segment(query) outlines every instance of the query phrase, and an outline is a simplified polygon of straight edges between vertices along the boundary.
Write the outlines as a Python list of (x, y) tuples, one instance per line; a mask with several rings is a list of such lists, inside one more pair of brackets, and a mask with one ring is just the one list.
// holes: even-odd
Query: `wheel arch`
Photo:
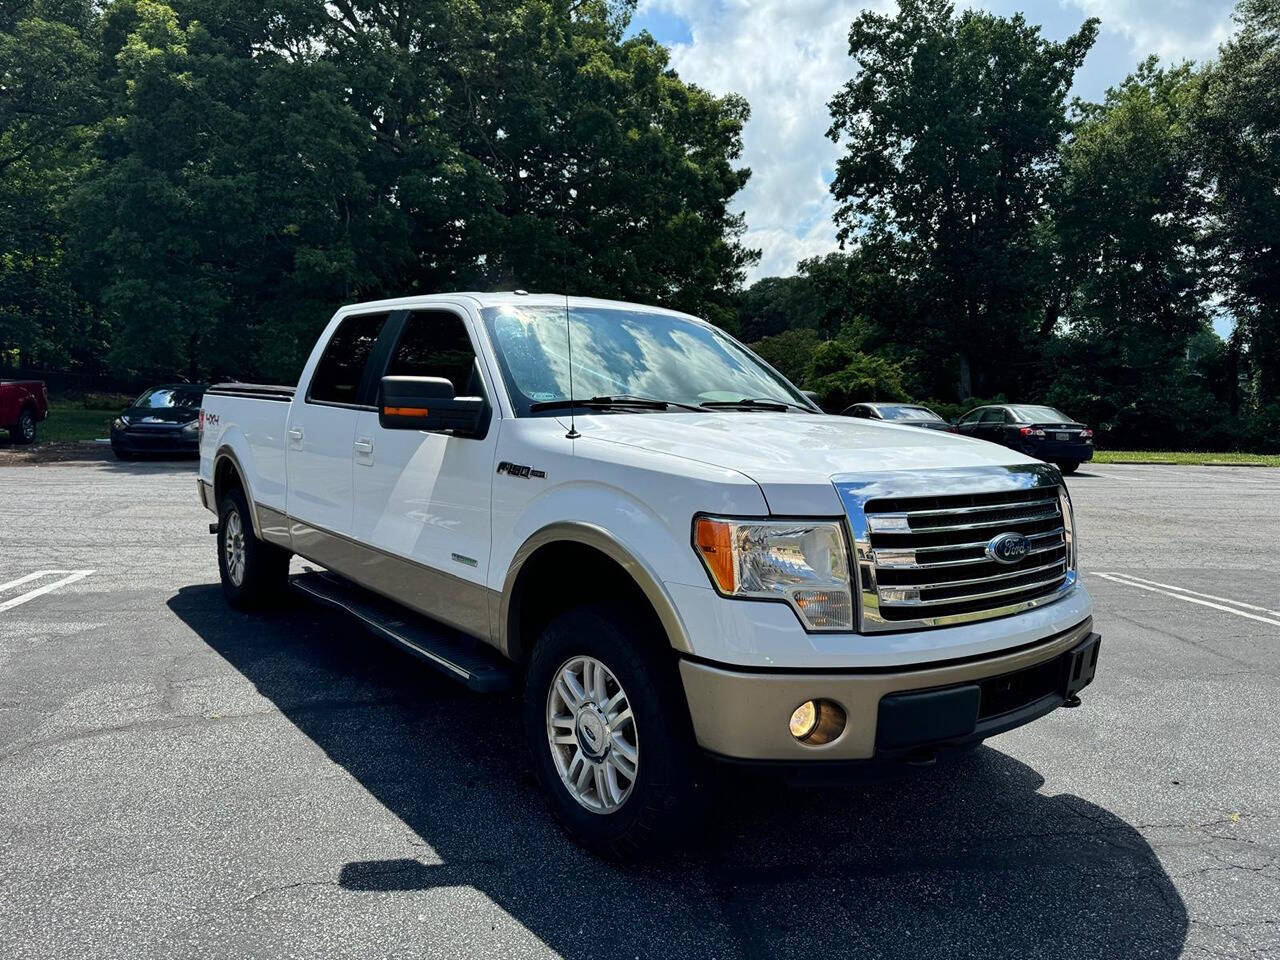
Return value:
[[(572, 521), (548, 525), (529, 537), (514, 556), (503, 586), (497, 627), (500, 648), (514, 661), (523, 663), (532, 647), (533, 634), (540, 613), (562, 609), (573, 601), (573, 593), (549, 600), (547, 587), (560, 587), (567, 591), (598, 590), (603, 586), (629, 592), (652, 614), (656, 625), (660, 627), (670, 648), (686, 653), (693, 652), (684, 623), (656, 573), (610, 532), (594, 524)], [(580, 600), (589, 598), (579, 593)]]
[(215, 454), (213, 469), (213, 486), (214, 506), (216, 511), (224, 493), (233, 486), (237, 486), (243, 491), (250, 515), (253, 533), (257, 538), (262, 539), (262, 535), (257, 508), (246, 474), (234, 450), (228, 445), (222, 445)]

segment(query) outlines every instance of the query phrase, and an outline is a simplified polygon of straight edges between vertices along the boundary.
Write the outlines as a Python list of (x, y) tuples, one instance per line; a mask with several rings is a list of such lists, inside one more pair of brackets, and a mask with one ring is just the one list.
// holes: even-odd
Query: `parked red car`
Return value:
[(45, 383), (38, 381), (0, 380), (0, 428), (7, 428), (14, 443), (29, 444), (36, 439), (37, 423), (46, 419), (49, 413), (48, 395)]

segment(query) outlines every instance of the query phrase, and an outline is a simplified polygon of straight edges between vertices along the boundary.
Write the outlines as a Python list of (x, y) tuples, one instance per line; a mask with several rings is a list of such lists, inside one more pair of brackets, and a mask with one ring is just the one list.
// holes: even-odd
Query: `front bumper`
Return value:
[(112, 429), (110, 439), (113, 450), (130, 453), (144, 454), (146, 453), (199, 454), (199, 439), (197, 435), (184, 434), (182, 430), (158, 429), (132, 429), (120, 430)]
[[(936, 664), (858, 672), (748, 672), (682, 659), (680, 669), (698, 744), (713, 754), (737, 760), (813, 763), (903, 758), (924, 751), (973, 743), (1047, 714), (1092, 680), (1099, 640), (1090, 618), (1065, 631), (1011, 653)], [(797, 706), (809, 699), (828, 699), (842, 706), (848, 718), (842, 733), (831, 742), (817, 747), (797, 742), (789, 733), (788, 720)]]

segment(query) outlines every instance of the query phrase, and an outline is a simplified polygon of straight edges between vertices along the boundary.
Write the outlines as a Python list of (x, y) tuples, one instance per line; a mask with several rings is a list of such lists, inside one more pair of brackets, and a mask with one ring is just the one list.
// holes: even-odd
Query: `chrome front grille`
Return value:
[[(965, 471), (924, 471), (908, 475), (867, 480), (836, 480), (849, 516), (858, 563), (863, 631), (874, 631), (939, 626), (1007, 615), (1057, 599), (1075, 585), (1075, 573), (1069, 499), (1052, 467), (1026, 466)], [(988, 549), (994, 539), (1006, 533), (1019, 533), (1027, 538), (1027, 553), (1014, 563), (998, 561)]]

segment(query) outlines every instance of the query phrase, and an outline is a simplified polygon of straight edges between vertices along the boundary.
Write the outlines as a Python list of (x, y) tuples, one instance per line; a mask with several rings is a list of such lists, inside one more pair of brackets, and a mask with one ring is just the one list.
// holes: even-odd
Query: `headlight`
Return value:
[(694, 543), (718, 592), (728, 597), (785, 601), (791, 605), (808, 630), (852, 630), (854, 617), (847, 553), (840, 522), (823, 520), (765, 521), (744, 521), (703, 517), (695, 520)]
[(199, 420), (193, 420), (183, 425), (182, 429), (184, 433), (195, 435), (199, 429)]
[(112, 427), (118, 430), (124, 430), (128, 425), (128, 421), (123, 417), (117, 417), (113, 422)]

